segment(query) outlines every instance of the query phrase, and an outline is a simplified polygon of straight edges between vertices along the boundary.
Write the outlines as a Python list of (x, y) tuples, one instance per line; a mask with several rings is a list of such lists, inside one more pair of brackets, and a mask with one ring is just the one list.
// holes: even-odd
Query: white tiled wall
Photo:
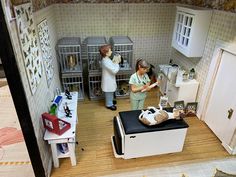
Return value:
[(202, 58), (188, 58), (183, 55), (175, 50), (176, 49), (172, 49), (171, 56), (177, 64), (181, 65), (182, 66), (186, 69), (190, 69), (194, 67), (196, 71), (196, 78), (200, 83), (200, 87), (198, 93), (197, 101), (201, 101), (200, 100), (203, 90), (205, 82), (208, 72), (215, 46), (217, 40), (221, 40), (227, 42), (232, 42), (232, 41), (236, 42), (236, 14), (234, 13), (227, 12), (215, 10), (216, 11), (213, 11), (212, 21), (211, 22), (207, 40), (203, 56)]
[(75, 36), (79, 37), (83, 40), (89, 36), (104, 36), (108, 39), (112, 36), (120, 36), (118, 35), (128, 36), (134, 41), (134, 59), (141, 57), (148, 60), (153, 64), (156, 65), (160, 63), (165, 63), (169, 60), (171, 48), (171, 42), (173, 26), (175, 15), (175, 4), (121, 4), (123, 3), (115, 4), (80, 4), (58, 4), (54, 5), (56, 14), (57, 30), (58, 38), (70, 36), (71, 37)]
[(41, 119), (41, 114), (44, 112), (48, 111), (48, 109), (51, 103), (51, 101), (54, 97), (55, 91), (57, 87), (60, 88), (61, 86), (59, 76), (58, 64), (55, 50), (55, 46), (57, 41), (56, 24), (55, 20), (55, 15), (53, 10), (53, 6), (49, 6), (37, 12), (34, 15), (35, 25), (39, 24), (42, 20), (47, 19), (49, 31), (49, 34), (50, 38), (49, 38), (51, 45), (53, 62), (54, 70), (54, 74), (53, 79), (49, 87), (48, 86), (46, 80), (46, 76), (44, 73), (42, 82), (32, 100), (32, 104), (34, 112), (33, 118), (35, 118), (34, 122), (34, 126), (36, 130), (36, 134), (38, 135), (38, 143), (45, 169), (47, 169), (48, 164), (51, 159), (47, 158), (50, 157), (49, 145), (43, 140), (44, 130)]

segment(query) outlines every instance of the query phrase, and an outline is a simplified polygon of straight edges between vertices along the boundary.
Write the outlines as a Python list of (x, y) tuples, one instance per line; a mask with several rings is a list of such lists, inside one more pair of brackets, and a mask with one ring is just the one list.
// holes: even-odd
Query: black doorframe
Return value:
[(21, 127), (30, 158), (32, 166), (34, 171), (35, 177), (46, 177), (46, 176), (42, 161), (34, 130), (30, 113), (22, 81), (21, 80), (20, 73), (18, 69), (15, 56), (13, 51), (13, 47), (11, 42), (9, 33), (4, 16), (3, 8), (0, 2), (0, 58), (1, 58), (4, 70), (10, 90), (15, 107), (16, 111)]

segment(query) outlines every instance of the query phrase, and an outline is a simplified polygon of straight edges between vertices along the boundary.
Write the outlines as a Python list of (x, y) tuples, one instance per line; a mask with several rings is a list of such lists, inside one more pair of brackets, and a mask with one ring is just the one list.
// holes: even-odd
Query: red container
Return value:
[(43, 113), (42, 116), (44, 126), (47, 130), (56, 134), (61, 135), (71, 127), (70, 123), (67, 122), (58, 118), (54, 115), (50, 115), (49, 113)]

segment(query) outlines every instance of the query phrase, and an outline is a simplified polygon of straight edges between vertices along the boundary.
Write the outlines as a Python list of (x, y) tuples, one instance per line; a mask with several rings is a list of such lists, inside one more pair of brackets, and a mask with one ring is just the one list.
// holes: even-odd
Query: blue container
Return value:
[(59, 106), (62, 100), (62, 96), (58, 96), (54, 99), (53, 104), (54, 104), (58, 106)]

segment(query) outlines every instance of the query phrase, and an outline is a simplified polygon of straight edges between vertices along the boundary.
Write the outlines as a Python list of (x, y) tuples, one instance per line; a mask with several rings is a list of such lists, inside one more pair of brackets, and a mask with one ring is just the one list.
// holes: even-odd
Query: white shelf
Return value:
[[(57, 117), (65, 121), (70, 123), (71, 125), (70, 129), (65, 132), (61, 135), (58, 135), (47, 130), (45, 132), (44, 136), (44, 140), (47, 140), (51, 147), (53, 159), (54, 167), (59, 167), (59, 158), (68, 158), (68, 156), (71, 160), (72, 166), (76, 165), (75, 147), (76, 135), (76, 125), (78, 120), (77, 119), (77, 106), (78, 92), (71, 92), (72, 98), (71, 100), (68, 100), (65, 95), (65, 93), (61, 93), (62, 98), (62, 102), (59, 106)], [(63, 107), (65, 103), (66, 101), (68, 104), (69, 109), (71, 110), (72, 116), (71, 118), (67, 118), (65, 115)], [(64, 153), (60, 152), (57, 145), (61, 143), (66, 143), (68, 147), (68, 152)]]

